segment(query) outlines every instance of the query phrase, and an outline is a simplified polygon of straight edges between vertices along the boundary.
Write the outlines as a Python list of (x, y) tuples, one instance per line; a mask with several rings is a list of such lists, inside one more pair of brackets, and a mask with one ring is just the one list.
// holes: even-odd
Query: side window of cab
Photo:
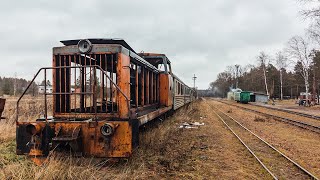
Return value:
[(158, 70), (163, 72), (167, 71), (166, 70), (165, 64), (161, 63), (162, 64), (158, 64)]

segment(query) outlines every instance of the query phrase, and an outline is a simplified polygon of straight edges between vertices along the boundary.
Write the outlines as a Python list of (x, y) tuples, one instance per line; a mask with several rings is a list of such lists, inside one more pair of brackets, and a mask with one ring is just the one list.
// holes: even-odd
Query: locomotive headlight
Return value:
[(103, 125), (100, 130), (102, 135), (106, 137), (108, 137), (114, 134), (115, 130), (117, 126), (114, 126), (116, 125), (109, 123), (107, 123)]
[(30, 134), (31, 135), (35, 135), (41, 132), (41, 126), (37, 124), (30, 124), (26, 126), (26, 132)]
[(88, 53), (90, 52), (92, 48), (92, 44), (89, 40), (85, 39), (84, 40), (80, 40), (78, 43), (78, 48), (81, 53)]

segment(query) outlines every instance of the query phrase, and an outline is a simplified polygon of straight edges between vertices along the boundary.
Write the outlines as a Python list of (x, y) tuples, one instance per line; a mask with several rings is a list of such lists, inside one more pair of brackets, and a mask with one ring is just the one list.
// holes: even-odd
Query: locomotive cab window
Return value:
[(158, 70), (163, 71), (161, 72), (165, 72), (167, 68), (166, 68), (164, 64), (158, 64)]

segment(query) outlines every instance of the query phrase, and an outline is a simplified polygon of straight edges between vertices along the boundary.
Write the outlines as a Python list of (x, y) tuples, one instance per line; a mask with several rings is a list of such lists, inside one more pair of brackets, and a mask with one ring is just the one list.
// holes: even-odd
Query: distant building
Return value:
[(268, 102), (269, 96), (267, 94), (256, 92), (252, 92), (250, 96), (251, 102), (255, 102), (266, 103)]
[(215, 95), (214, 92), (215, 91), (209, 90), (197, 90), (198, 96), (201, 97), (213, 97)]
[[(39, 94), (44, 94), (45, 90), (45, 86), (44, 85), (40, 85), (39, 87), (38, 85), (38, 90)], [(53, 87), (51, 86), (47, 86), (46, 89), (46, 93), (53, 93)], [(75, 93), (77, 91), (73, 88), (71, 88), (71, 93)]]
[(53, 90), (52, 86), (46, 86), (46, 90), (45, 91), (45, 86), (44, 85), (40, 85), (39, 87), (38, 85), (38, 91), (40, 94), (44, 94), (45, 92), (48, 93), (52, 93), (53, 91)]
[(230, 100), (235, 100), (235, 96), (236, 94), (239, 95), (239, 99), (240, 98), (240, 94), (242, 91), (242, 90), (238, 88), (236, 89), (230, 89), (230, 90), (227, 94), (227, 99)]

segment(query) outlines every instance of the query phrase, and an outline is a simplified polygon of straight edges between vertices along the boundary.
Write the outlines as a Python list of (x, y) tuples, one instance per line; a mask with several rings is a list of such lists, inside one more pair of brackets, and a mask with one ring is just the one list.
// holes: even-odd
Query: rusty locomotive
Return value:
[[(21, 155), (27, 155), (35, 159), (48, 156), (50, 151), (70, 151), (81, 156), (102, 157), (130, 157), (138, 142), (139, 127), (160, 116), (173, 111), (193, 101), (197, 97), (194, 89), (189, 87), (173, 74), (170, 61), (164, 54), (148, 53), (137, 53), (122, 39), (83, 39), (81, 40), (73, 40), (61, 41), (65, 46), (53, 48), (53, 63), (52, 67), (41, 68), (17, 102), (17, 112), (16, 123), (17, 131), (16, 139), (17, 143), (16, 154)], [(45, 83), (49, 78), (48, 72), (52, 72), (52, 92), (44, 90), (44, 110), (43, 117), (33, 120), (19, 118), (19, 103), (35, 79), (43, 71)], [(51, 104), (52, 112), (47, 109)]]

